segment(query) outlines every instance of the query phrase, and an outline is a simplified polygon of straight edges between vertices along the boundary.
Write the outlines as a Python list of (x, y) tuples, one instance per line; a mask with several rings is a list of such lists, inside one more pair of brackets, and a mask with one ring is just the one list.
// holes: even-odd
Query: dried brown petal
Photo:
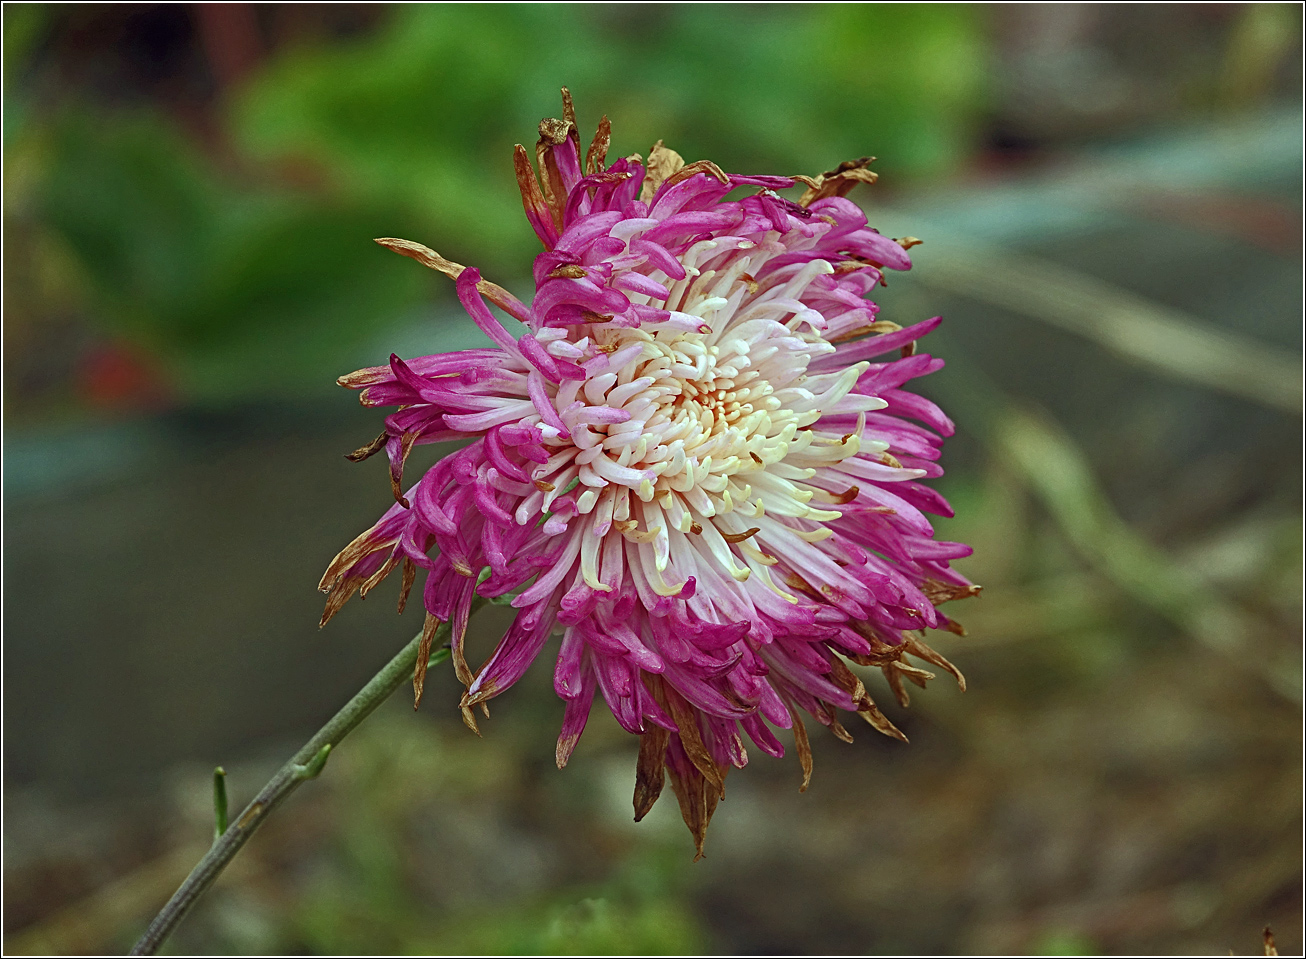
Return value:
[(873, 702), (868, 706), (861, 709), (857, 712), (876, 730), (886, 735), (906, 743), (908, 739), (880, 710)]
[(724, 774), (714, 761), (702, 740), (695, 711), (675, 689), (666, 684), (657, 675), (646, 678), (646, 684), (661, 706), (670, 713), (677, 726), (681, 743), (686, 755), (703, 776), (717, 791), (720, 795), (724, 795)]
[(388, 558), (383, 566), (362, 582), (359, 588), (359, 599), (365, 598), (367, 594), (388, 576), (391, 571), (401, 562), (401, 555), (395, 554)]
[(606, 164), (606, 157), (611, 141), (611, 125), (608, 117), (604, 115), (600, 119), (595, 136), (587, 153), (585, 165), (585, 171), (587, 175), (594, 175), (603, 170)]
[(682, 776), (674, 765), (668, 764), (667, 773), (681, 810), (682, 817), (693, 837), (696, 849), (695, 862), (703, 858), (706, 831), (721, 795), (715, 786), (706, 780), (697, 768), (691, 767), (687, 776)]
[(813, 768), (813, 757), (807, 732), (799, 711), (786, 697), (785, 702), (793, 722), (792, 730), (794, 735), (795, 745), (803, 775), (803, 781), (800, 787), (800, 792), (805, 792), (810, 784)]
[(401, 589), (398, 601), (397, 612), (402, 615), (416, 577), (416, 564), (408, 557), (404, 557), (403, 566), (401, 577)]
[(582, 279), (588, 275), (586, 270), (581, 266), (573, 264), (564, 264), (554, 268), (548, 275), (548, 278), (554, 279), (561, 278)]
[(902, 675), (898, 668), (900, 664), (896, 662), (882, 664), (881, 669), (900, 707), (908, 708), (910, 704), (910, 697), (902, 682)]
[(404, 433), (401, 438), (401, 451), (398, 463), (391, 463), (390, 476), (392, 491), (395, 501), (405, 508), (409, 508), (410, 504), (402, 494), (402, 475), (404, 466), (409, 455), (420, 434), (410, 431)]
[(670, 187), (693, 176), (701, 174), (708, 174), (714, 177), (724, 184), (729, 184), (729, 178), (719, 166), (710, 160), (698, 160), (683, 166), (665, 178), (663, 185)]
[(934, 665), (935, 665), (954, 676), (960, 690), (964, 692), (966, 688), (966, 682), (964, 677), (957, 667), (926, 644), (923, 639), (916, 635), (905, 633), (903, 644), (907, 652)]
[[(394, 238), (378, 238), (373, 241), (402, 255), (415, 260), (456, 280), (467, 267), (449, 260), (422, 244), (412, 241)], [(516, 299), (501, 286), (482, 278), (476, 288), (497, 307), (522, 320)], [(349, 386), (356, 385), (351, 378), (374, 370), (381, 374), (376, 381), (387, 378), (390, 373), (389, 367), (377, 367), (370, 370), (362, 370), (336, 380), (340, 385)], [(529, 175), (534, 182), (534, 173)]]
[(944, 602), (975, 597), (981, 595), (982, 587), (973, 584), (963, 585), (944, 582), (927, 578), (921, 585), (921, 590), (934, 606)]
[(646, 175), (641, 189), (640, 200), (645, 203), (649, 202), (665, 180), (680, 170), (685, 166), (685, 160), (675, 151), (665, 147), (660, 139), (651, 149), (646, 168)]
[(859, 183), (874, 184), (879, 176), (868, 168), (874, 157), (864, 157), (853, 161), (844, 161), (836, 169), (822, 174), (815, 178), (794, 177), (807, 184), (807, 188), (798, 201), (799, 205), (805, 207), (818, 200), (835, 196), (844, 197)]
[(388, 437), (387, 433), (383, 431), (374, 440), (350, 453), (345, 454), (345, 458), (353, 462), (360, 462), (374, 455), (384, 447)]
[(420, 706), (434, 638), (441, 625), (441, 621), (428, 613), (425, 619), (424, 626), (419, 646), (413, 679), (414, 695), (414, 711)]
[(381, 366), (364, 368), (338, 377), (336, 383), (343, 387), (356, 389), (372, 385), (387, 380), (393, 375), (389, 366)]
[(564, 85), (561, 89), (561, 95), (563, 103), (563, 112), (564, 120), (573, 129), (577, 128), (575, 111), (572, 97), (568, 88)]
[(636, 780), (633, 799), (634, 819), (637, 823), (649, 812), (659, 797), (664, 784), (664, 769), (670, 732), (658, 726), (652, 726), (642, 734), (636, 768)]

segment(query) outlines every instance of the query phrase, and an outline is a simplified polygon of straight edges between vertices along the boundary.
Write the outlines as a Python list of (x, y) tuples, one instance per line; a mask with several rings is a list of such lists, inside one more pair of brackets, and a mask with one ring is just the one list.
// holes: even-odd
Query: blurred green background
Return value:
[[(571, 88), (584, 128), (610, 116), (616, 154), (645, 153), (655, 140), (738, 173), (812, 173), (873, 153), (881, 183), (854, 195), (883, 233), (923, 237), (912, 271), (879, 292), (884, 316), (904, 324), (942, 312), (946, 323), (926, 347), (950, 364), (922, 387), (958, 420), (939, 485), (958, 509), (941, 533), (977, 546), (965, 569), (986, 593), (955, 612), (971, 635), (939, 643), (972, 681), (964, 697), (938, 683), (893, 714), (910, 747), (862, 731), (852, 747), (815, 736), (816, 778), (801, 796), (796, 762), (760, 759), (733, 775), (701, 863), (667, 798), (641, 825), (629, 822), (635, 743), (597, 715), (565, 773), (552, 768), (560, 708), (543, 663), (501, 700), (477, 741), (458, 722), (453, 676), (434, 676), (420, 715), (395, 697), (265, 829), (177, 936), (172, 949), (192, 953), (1252, 953), (1270, 922), (1285, 953), (1301, 950), (1301, 8), (1296, 5), (4, 5), (5, 947), (7, 952), (98, 953), (127, 947), (206, 845), (210, 767), (225, 764), (235, 803), (250, 798), (269, 772), (419, 627), (412, 610), (397, 622), (388, 596), (351, 608), (319, 634), (317, 577), (332, 554), (387, 506), (384, 468), (341, 459), (378, 429), (333, 378), (383, 359), (479, 345), (446, 280), (370, 243), (373, 236), (408, 236), (525, 294), (536, 242), (521, 213), (510, 156)], [(489, 609), (474, 624), (473, 646), (488, 651), (505, 619)]]

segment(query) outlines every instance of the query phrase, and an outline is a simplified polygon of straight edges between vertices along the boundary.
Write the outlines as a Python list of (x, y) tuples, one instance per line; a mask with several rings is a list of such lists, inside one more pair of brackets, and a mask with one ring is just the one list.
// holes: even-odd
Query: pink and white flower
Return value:
[[(563, 119), (541, 122), (536, 171), (520, 145), (515, 162), (527, 217), (544, 245), (534, 264), (535, 294), (531, 305), (419, 244), (387, 238), (378, 242), (454, 277), (460, 302), (494, 346), (402, 360), (341, 377), (366, 406), (394, 407), (379, 438), (352, 458), (387, 450), (396, 504), (334, 559), (322, 580), (328, 620), (356, 590), (364, 594), (402, 564), (404, 598), (423, 569), (427, 643), (441, 623), (453, 622), (452, 646), (465, 720), (475, 729), (472, 709), (510, 688), (560, 630), (554, 686), (566, 705), (556, 759), (564, 766), (583, 730), (597, 690), (623, 728), (641, 737), (635, 794), (636, 819), (651, 809), (668, 774), (699, 851), (728, 769), (746, 765), (745, 739), (774, 757), (785, 751), (774, 730), (792, 728), (807, 786), (812, 768), (802, 712), (848, 739), (835, 711), (857, 711), (881, 732), (903, 739), (845, 661), (880, 667), (904, 706), (903, 677), (923, 686), (930, 674), (905, 662), (908, 653), (962, 676), (922, 640), (924, 629), (960, 630), (936, 605), (978, 591), (948, 563), (971, 552), (962, 544), (937, 541), (927, 514), (952, 515), (945, 500), (921, 480), (940, 476), (939, 447), (954, 425), (935, 404), (902, 388), (944, 364), (914, 348), (939, 318), (904, 328), (880, 319), (867, 296), (887, 269), (906, 270), (911, 243), (880, 236), (846, 195), (857, 183), (875, 181), (863, 159), (816, 178), (727, 175), (708, 161), (688, 164), (658, 143), (645, 163), (636, 155), (606, 164), (610, 128), (605, 117), (583, 160), (569, 95)], [(474, 596), (510, 599), (517, 618), (483, 666), (473, 672), (465, 661), (463, 639)], [(403, 465), (414, 444), (472, 440), (403, 490)], [(517, 339), (493, 316), (487, 300), (528, 327)], [(774, 191), (805, 183), (797, 203)], [(420, 700), (426, 654), (414, 679)]]

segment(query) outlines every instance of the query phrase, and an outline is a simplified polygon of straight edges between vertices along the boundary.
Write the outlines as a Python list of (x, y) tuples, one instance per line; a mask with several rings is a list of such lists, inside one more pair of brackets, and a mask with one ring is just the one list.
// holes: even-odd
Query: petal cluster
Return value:
[[(936, 405), (903, 387), (944, 364), (915, 348), (938, 318), (904, 328), (880, 319), (868, 295), (887, 269), (908, 270), (910, 241), (884, 238), (845, 195), (855, 184), (875, 180), (863, 159), (816, 178), (728, 175), (709, 162), (687, 164), (659, 143), (648, 156), (607, 160), (607, 118), (584, 156), (566, 92), (564, 119), (542, 121), (535, 163), (519, 145), (515, 163), (527, 218), (545, 247), (534, 263), (535, 296), (529, 306), (469, 269), (408, 240), (377, 241), (454, 277), (462, 304), (493, 346), (391, 362), (340, 378), (368, 406), (393, 407), (381, 436), (353, 458), (386, 450), (396, 503), (342, 552), (323, 576), (328, 620), (356, 590), (363, 594), (401, 566), (405, 599), (421, 569), (428, 638), (450, 621), (464, 717), (514, 684), (560, 630), (553, 682), (565, 705), (556, 762), (566, 764), (598, 693), (624, 729), (641, 736), (635, 795), (636, 819), (648, 812), (668, 775), (699, 850), (728, 769), (747, 763), (746, 741), (769, 755), (784, 755), (775, 729), (792, 729), (807, 785), (811, 763), (802, 713), (847, 738), (836, 711), (858, 712), (882, 733), (904, 738), (876, 706), (848, 663), (880, 667), (905, 705), (904, 679), (923, 685), (930, 674), (906, 662), (908, 653), (962, 677), (923, 640), (923, 629), (960, 630), (936, 605), (978, 591), (948, 565), (970, 548), (936, 540), (928, 515), (952, 515), (946, 501), (922, 481), (940, 475), (939, 447), (954, 425)], [(466, 623), (476, 596), (512, 603), (517, 618), (488, 659), (472, 671), (462, 650)], [(405, 489), (403, 465), (415, 444), (471, 440)], [(487, 301), (526, 326), (516, 337), (492, 314)], [(802, 183), (807, 188), (797, 203), (775, 192)]]

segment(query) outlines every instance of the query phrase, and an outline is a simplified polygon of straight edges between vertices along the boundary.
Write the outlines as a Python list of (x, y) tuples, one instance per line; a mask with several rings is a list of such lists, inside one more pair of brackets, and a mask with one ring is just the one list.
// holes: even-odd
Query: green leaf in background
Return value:
[(415, 5), (401, 8), (377, 34), (354, 45), (303, 47), (278, 59), (247, 88), (232, 118), (234, 134), (251, 155), (311, 164), (347, 194), (400, 204), (425, 219), (423, 240), (454, 259), (519, 274), (538, 245), (521, 224), (520, 204), (511, 170), (511, 144), (533, 142), (538, 118), (559, 113), (558, 87), (571, 87), (585, 127), (605, 112), (614, 120), (614, 153), (644, 152), (660, 137), (689, 157), (712, 157), (728, 168), (756, 172), (819, 171), (850, 157), (875, 151), (905, 175), (933, 175), (953, 169), (968, 148), (968, 121), (978, 107), (982, 43), (977, 17), (965, 7), (811, 7), (778, 9), (721, 6), (621, 7)]
[[(689, 157), (711, 157), (728, 168), (751, 172), (818, 172), (854, 155), (879, 154), (882, 169), (904, 177), (940, 174), (956, 166), (968, 150), (968, 120), (979, 106), (980, 28), (972, 10), (953, 6), (764, 8), (722, 6), (412, 5), (391, 8), (372, 31), (349, 40), (291, 42), (271, 55), (217, 110), (217, 128), (203, 145), (163, 112), (70, 100), (36, 109), (27, 104), (40, 85), (12, 62), (6, 103), (27, 111), (6, 138), (6, 154), (36, 149), (33, 228), (69, 251), (85, 287), (86, 320), (159, 360), (180, 400), (209, 402), (323, 390), (346, 368), (385, 360), (375, 345), (414, 317), (423, 298), (451, 293), (434, 278), (371, 245), (373, 236), (409, 236), (508, 282), (525, 275), (538, 244), (523, 220), (510, 158), (513, 142), (533, 143), (538, 118), (560, 112), (559, 86), (571, 86), (587, 127), (605, 111), (614, 121), (614, 154), (642, 152), (660, 137)], [(6, 7), (6, 42), (15, 61), (34, 56), (54, 14), (23, 18)], [(443, 349), (438, 328), (424, 349)]]
[(176, 130), (156, 115), (144, 114), (106, 124), (79, 113), (67, 113), (55, 129), (42, 195), (44, 218), (75, 253), (92, 288), (91, 300), (102, 323), (170, 359), (183, 392), (198, 400), (258, 391), (280, 396), (320, 383), (323, 389), (353, 361), (359, 344), (375, 339), (378, 328), (409, 311), (432, 286), (431, 279), (373, 245), (370, 238), (407, 221), (402, 213), (311, 193), (234, 187), (217, 174)]

